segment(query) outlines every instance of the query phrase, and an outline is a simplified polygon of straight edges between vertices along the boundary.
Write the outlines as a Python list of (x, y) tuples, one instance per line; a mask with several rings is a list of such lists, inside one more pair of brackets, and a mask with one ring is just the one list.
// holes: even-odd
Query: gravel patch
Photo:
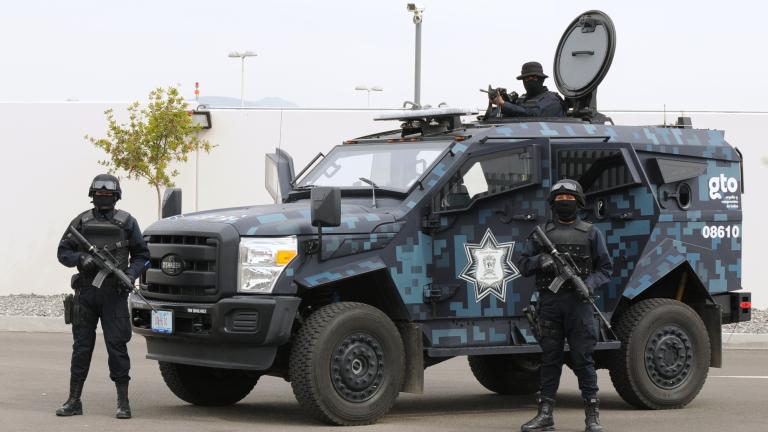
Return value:
[[(12, 295), (0, 296), (0, 316), (30, 316), (63, 317), (63, 299), (66, 294), (50, 295), (21, 294), (19, 295)], [(768, 334), (768, 309), (763, 310), (759, 309), (752, 309), (752, 321), (723, 325), (723, 334), (738, 333), (751, 333)]]
[(18, 295), (12, 295), (0, 296), (0, 315), (13, 316), (32, 316), (55, 317), (63, 317), (63, 300), (66, 294), (50, 295), (20, 294)]
[(724, 335), (731, 333), (753, 333), (764, 334), (768, 333), (768, 309), (752, 309), (751, 321), (723, 325), (722, 330)]

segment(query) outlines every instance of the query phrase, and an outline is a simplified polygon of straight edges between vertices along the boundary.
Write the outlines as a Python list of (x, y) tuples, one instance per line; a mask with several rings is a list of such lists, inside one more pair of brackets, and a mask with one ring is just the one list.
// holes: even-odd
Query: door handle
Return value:
[(608, 216), (612, 219), (619, 220), (631, 220), (635, 218), (635, 214), (631, 211), (626, 211), (628, 212), (612, 213)]
[(534, 212), (528, 212), (526, 213), (513, 215), (511, 219), (518, 221), (534, 221), (536, 220), (536, 216)]
[(506, 203), (499, 207), (493, 209), (494, 213), (498, 215), (501, 221), (506, 224), (511, 222), (512, 220), (519, 221), (536, 221), (536, 215), (533, 211), (529, 211), (525, 213), (519, 214), (508, 215), (508, 207)]

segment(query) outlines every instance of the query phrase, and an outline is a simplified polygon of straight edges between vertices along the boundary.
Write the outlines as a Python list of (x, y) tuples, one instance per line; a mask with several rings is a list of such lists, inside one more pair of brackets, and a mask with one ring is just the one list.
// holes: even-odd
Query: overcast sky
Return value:
[[(153, 87), (178, 84), (191, 99), (195, 80), (200, 82), (203, 95), (240, 97), (240, 63), (226, 56), (230, 50), (253, 50), (260, 56), (246, 60), (246, 99), (278, 96), (304, 107), (365, 107), (366, 95), (353, 89), (358, 84), (381, 85), (385, 92), (372, 94), (372, 106), (395, 107), (412, 98), (414, 27), (403, 1), (195, 1), (26, 1), (4, 2), (0, 19), (0, 101), (141, 101)], [(523, 61), (539, 60), (550, 76), (554, 52), (564, 28), (583, 11), (597, 8), (609, 14), (616, 25), (618, 42), (613, 65), (598, 93), (600, 109), (661, 109), (665, 103), (670, 110), (767, 110), (768, 92), (765, 78), (768, 5), (764, 2), (718, 1), (468, 1), (424, 0), (422, 103), (478, 106), (485, 103), (478, 89), (491, 83), (517, 89), (515, 78)]]

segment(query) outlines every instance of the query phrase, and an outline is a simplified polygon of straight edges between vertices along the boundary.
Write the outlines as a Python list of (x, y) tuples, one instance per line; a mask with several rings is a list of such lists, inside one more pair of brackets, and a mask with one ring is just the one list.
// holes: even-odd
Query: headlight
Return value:
[(238, 292), (255, 293), (271, 293), (276, 280), (285, 267), (297, 254), (297, 240), (295, 236), (276, 238), (242, 238), (239, 247), (238, 282)]

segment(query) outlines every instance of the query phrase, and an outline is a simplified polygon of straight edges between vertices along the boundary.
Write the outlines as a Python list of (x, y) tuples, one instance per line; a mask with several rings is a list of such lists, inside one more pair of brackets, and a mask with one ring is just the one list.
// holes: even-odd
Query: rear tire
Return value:
[(612, 382), (620, 396), (629, 404), (643, 409), (675, 409), (684, 407), (696, 397), (705, 382), (710, 364), (710, 343), (706, 327), (697, 313), (686, 304), (670, 299), (656, 298), (641, 301), (629, 308), (616, 322), (614, 329), (623, 346), (611, 356), (609, 369)]
[(177, 397), (191, 404), (202, 406), (228, 406), (236, 403), (249, 394), (257, 382), (259, 377), (249, 374), (242, 370), (222, 369), (195, 366), (173, 363), (159, 362), (160, 372), (167, 386)]
[(380, 310), (366, 304), (347, 302), (342, 302), (325, 306), (312, 313), (295, 336), (291, 350), (289, 366), (291, 383), (295, 397), (303, 408), (320, 421), (333, 425), (363, 425), (373, 423), (388, 412), (395, 402), (403, 382), (405, 358), (403, 343), (399, 333), (393, 322)]
[(480, 384), (492, 392), (505, 395), (526, 395), (535, 393), (540, 387), (540, 356), (522, 355), (486, 355), (484, 356), (468, 356), (468, 361), (473, 374)]

